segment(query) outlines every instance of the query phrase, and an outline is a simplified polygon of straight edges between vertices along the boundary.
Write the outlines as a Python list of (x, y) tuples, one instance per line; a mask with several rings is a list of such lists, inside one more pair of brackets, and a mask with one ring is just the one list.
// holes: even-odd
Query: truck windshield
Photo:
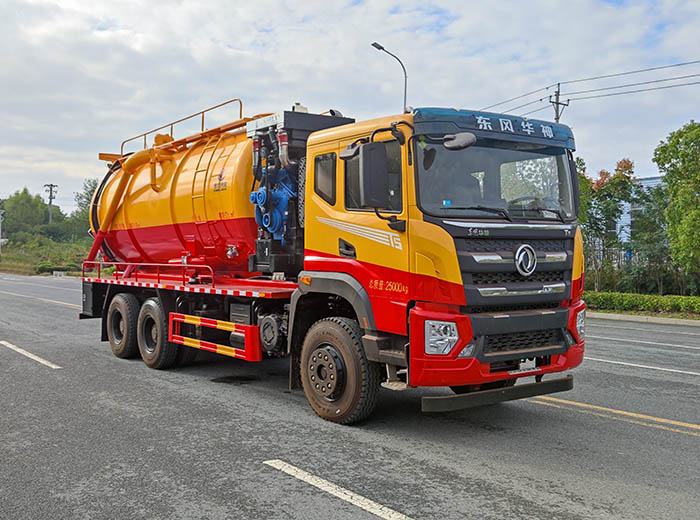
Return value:
[(480, 139), (474, 146), (458, 151), (447, 150), (440, 142), (420, 134), (416, 139), (416, 161), (418, 174), (419, 204), (424, 212), (437, 216), (569, 220), (575, 215), (572, 199), (572, 180), (566, 148), (542, 146), (530, 143)]

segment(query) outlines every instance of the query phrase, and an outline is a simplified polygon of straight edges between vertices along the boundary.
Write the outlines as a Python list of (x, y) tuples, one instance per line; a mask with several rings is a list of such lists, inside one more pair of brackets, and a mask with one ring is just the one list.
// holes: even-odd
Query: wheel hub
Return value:
[(335, 400), (340, 396), (345, 385), (346, 372), (343, 360), (339, 353), (334, 346), (327, 344), (318, 347), (312, 352), (307, 369), (310, 382), (315, 393), (324, 398), (331, 401)]
[(142, 331), (143, 331), (144, 345), (147, 352), (152, 353), (155, 351), (158, 341), (158, 332), (157, 325), (153, 319), (150, 316), (144, 320)]
[(122, 340), (123, 340), (126, 328), (125, 321), (123, 317), (120, 312), (115, 312), (112, 316), (112, 321), (111, 330), (114, 341), (118, 344), (121, 344)]

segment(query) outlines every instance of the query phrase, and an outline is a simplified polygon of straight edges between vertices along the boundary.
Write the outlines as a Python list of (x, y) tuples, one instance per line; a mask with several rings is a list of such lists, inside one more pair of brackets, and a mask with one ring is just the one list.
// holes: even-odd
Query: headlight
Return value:
[(585, 337), (585, 309), (578, 313), (576, 321), (576, 327), (579, 340), (583, 340)]
[(426, 354), (447, 355), (456, 344), (459, 338), (455, 322), (436, 321), (432, 320), (426, 320), (425, 325), (425, 339), (424, 348)]

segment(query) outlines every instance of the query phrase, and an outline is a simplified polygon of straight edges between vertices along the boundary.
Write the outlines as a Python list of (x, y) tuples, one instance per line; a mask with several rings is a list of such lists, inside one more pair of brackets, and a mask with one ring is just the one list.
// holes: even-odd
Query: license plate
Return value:
[(509, 371), (509, 375), (514, 375), (531, 372), (540, 371), (542, 369), (536, 366), (536, 359), (529, 360), (529, 359), (521, 363), (519, 370)]

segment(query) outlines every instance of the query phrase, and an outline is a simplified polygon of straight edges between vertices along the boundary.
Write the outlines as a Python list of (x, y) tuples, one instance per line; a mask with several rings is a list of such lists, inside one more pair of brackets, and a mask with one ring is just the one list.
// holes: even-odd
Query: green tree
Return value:
[(587, 168), (584, 159), (578, 156), (575, 160), (579, 185), (579, 191), (580, 207), (578, 220), (584, 229), (588, 221), (588, 217), (590, 210), (591, 202), (593, 195), (593, 182), (586, 176)]
[(39, 195), (32, 196), (26, 187), (24, 189), (15, 193), (4, 201), (5, 216), (5, 220), (3, 224), (8, 238), (11, 239), (13, 234), (19, 232), (34, 233), (38, 232), (38, 228), (47, 221), (48, 208)]
[(67, 221), (69, 225), (70, 233), (72, 237), (77, 239), (88, 238), (90, 205), (92, 200), (93, 195), (97, 188), (98, 184), (98, 179), (91, 178), (84, 179), (81, 191), (75, 193), (75, 198), (76, 208), (71, 214)]
[[(671, 273), (670, 267), (671, 261), (670, 250), (667, 235), (667, 227), (664, 212), (668, 204), (668, 195), (666, 187), (662, 184), (647, 190), (639, 187), (635, 196), (635, 205), (632, 210), (632, 224), (630, 245), (636, 253), (635, 264), (635, 276), (649, 280), (653, 280), (660, 295), (664, 293), (664, 279), (667, 273)], [(641, 284), (641, 280), (637, 280), (637, 293)]]
[[(616, 226), (619, 219), (623, 212), (623, 203), (633, 201), (634, 185), (633, 180), (634, 164), (629, 158), (618, 161), (614, 174), (601, 169), (596, 180), (589, 180), (585, 175), (580, 179), (582, 213), (581, 225), (584, 237), (584, 249), (587, 270), (592, 271), (595, 291), (600, 290), (602, 272), (604, 268), (609, 268), (612, 263), (611, 252), (621, 246)], [(585, 173), (585, 164), (581, 160), (579, 167), (583, 166)]]
[(76, 209), (73, 214), (82, 213), (87, 214), (94, 194), (98, 185), (98, 179), (94, 178), (84, 179), (81, 192), (76, 192), (75, 195)]
[(653, 159), (664, 176), (668, 191), (669, 202), (665, 212), (668, 223), (668, 236), (673, 262), (687, 273), (700, 273), (700, 233), (697, 226), (700, 221), (700, 123), (692, 120), (680, 129), (670, 133), (666, 140), (661, 142), (655, 150)]

